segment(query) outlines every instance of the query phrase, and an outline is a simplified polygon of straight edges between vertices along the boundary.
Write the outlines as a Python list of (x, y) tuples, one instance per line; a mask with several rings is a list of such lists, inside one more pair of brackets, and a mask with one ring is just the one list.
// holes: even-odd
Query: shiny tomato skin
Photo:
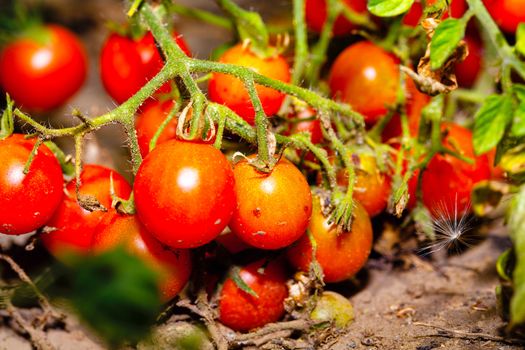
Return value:
[[(469, 88), (473, 86), (477, 79), (482, 68), (483, 50), (481, 42), (476, 38), (472, 36), (467, 35), (464, 39), (467, 45), (469, 53), (463, 61), (455, 64), (455, 72), (458, 84), (462, 87)], [(525, 7), (525, 1), (524, 4)]]
[[(218, 73), (214, 73), (209, 81), (208, 89), (209, 97), (212, 101), (225, 105), (238, 114), (249, 123), (254, 124), (255, 112), (247, 91), (242, 81), (232, 76)], [(267, 77), (286, 82), (290, 82), (290, 67), (286, 61), (282, 56), (278, 55), (266, 58), (261, 58), (250, 51), (250, 49), (239, 44), (225, 51), (220, 58), (219, 62), (239, 65), (251, 68), (258, 73)], [(285, 95), (279, 91), (266, 87), (260, 85), (256, 85), (256, 89), (266, 115), (270, 117), (278, 112), (284, 99)]]
[(20, 134), (14, 134), (0, 142), (0, 233), (11, 235), (16, 235), (30, 232), (43, 226), (51, 217), (59, 205), (63, 195), (63, 177), (61, 168), (55, 156), (47, 146), (41, 144), (35, 156), (27, 174), (22, 173), (36, 141), (35, 139), (26, 139)]
[(353, 109), (364, 115), (366, 124), (373, 124), (382, 116), (387, 113), (387, 106), (395, 104), (397, 97), (397, 89), (399, 85), (399, 72), (398, 61), (395, 57), (379, 47), (368, 41), (362, 41), (347, 47), (336, 59), (330, 70), (329, 84), (333, 97), (351, 105)]
[[(147, 32), (143, 37), (136, 40), (116, 33), (112, 33), (105, 42), (103, 46), (100, 58), (100, 72), (102, 81), (105, 88), (109, 95), (119, 104), (127, 100), (160, 71), (164, 65), (164, 61), (157, 48), (153, 37), (151, 33)], [(181, 36), (173, 32), (173, 36), (178, 44), (189, 57), (190, 54), (188, 48)], [(161, 87), (158, 92), (166, 93), (170, 91), (169, 81)]]
[[(372, 228), (370, 219), (365, 209), (356, 200), (354, 208), (352, 227), (351, 231), (337, 234), (335, 226), (328, 223), (329, 219), (323, 216), (318, 198), (314, 198), (314, 208), (311, 221), (309, 226), (309, 230), (317, 244), (316, 253), (316, 258), (323, 270), (324, 276), (324, 281), (328, 283), (343, 281), (355, 275), (365, 264), (371, 251), (373, 238)], [(287, 252), (288, 257), (293, 266), (303, 271), (308, 271), (312, 256), (312, 249), (309, 237), (305, 234), (303, 237), (289, 248)]]
[(159, 287), (163, 301), (167, 301), (173, 298), (183, 289), (190, 277), (192, 265), (191, 258), (189, 250), (182, 249), (172, 250), (165, 247), (159, 242), (145, 229), (136, 216), (129, 216), (113, 213), (104, 218), (93, 235), (92, 248), (94, 254), (99, 254), (109, 250), (114, 249), (118, 246), (123, 246), (129, 253), (138, 257), (159, 274)]
[[(170, 112), (173, 106), (173, 102), (171, 101), (162, 102), (156, 101), (152, 101), (145, 106), (137, 117), (135, 123), (135, 129), (136, 127), (138, 141), (141, 154), (144, 158), (149, 152), (149, 146), (152, 139), (160, 126), (164, 121)], [(168, 140), (176, 138), (177, 132), (177, 119), (175, 116), (162, 132), (157, 140), (157, 145)]]
[[(326, 2), (325, 0), (306, 0), (305, 5), (305, 18), (309, 29), (315, 32), (319, 33), (321, 32), (327, 17)], [(339, 15), (335, 22), (333, 30), (333, 35), (339, 36), (351, 33), (352, 30), (357, 28), (357, 26), (347, 20), (343, 15)], [(355, 12), (362, 14), (367, 12), (367, 0), (343, 0), (344, 5), (350, 8)]]
[(237, 206), (229, 225), (230, 229), (242, 240), (252, 246), (262, 249), (279, 249), (287, 246), (299, 238), (305, 231), (311, 215), (312, 209), (311, 191), (305, 178), (295, 165), (282, 157), (269, 174), (259, 172), (245, 160), (240, 161), (234, 166), (235, 186), (235, 191), (237, 199)]
[(80, 195), (92, 195), (109, 211), (89, 211), (81, 207), (77, 202), (76, 187), (76, 179), (71, 180), (65, 187), (65, 196), (50, 221), (45, 224), (54, 230), (41, 236), (44, 245), (51, 254), (59, 259), (69, 253), (86, 254), (90, 253), (92, 237), (99, 223), (107, 216), (116, 211), (111, 207), (112, 199), (110, 193), (110, 182), (112, 177), (115, 194), (121, 198), (127, 199), (131, 192), (131, 187), (123, 177), (114, 170), (98, 165), (89, 164), (84, 166), (81, 175)]
[(487, 155), (475, 156), (472, 144), (472, 135), (471, 131), (463, 127), (453, 123), (444, 123), (442, 129), (446, 135), (443, 140), (444, 146), (474, 160), (475, 164), (471, 165), (448, 154), (438, 155), (433, 157), (423, 175), (422, 181), (423, 201), (424, 204), (434, 216), (445, 215), (443, 216), (453, 218), (455, 214), (460, 215), (464, 214), (471, 203), (471, 193), (474, 185), (480, 181), (490, 179), (490, 171)]
[(264, 259), (245, 266), (240, 270), (239, 274), (242, 280), (256, 293), (258, 297), (253, 296), (241, 290), (231, 278), (226, 279), (223, 286), (220, 294), (219, 307), (219, 320), (227, 326), (237, 331), (245, 332), (265, 325), (265, 324), (278, 321), (285, 314), (284, 301), (288, 294), (288, 289), (286, 285), (287, 276), (283, 267), (283, 262), (279, 260), (275, 260), (269, 263), (264, 269), (263, 274), (259, 270), (265, 263)]
[[(354, 186), (353, 196), (366, 210), (370, 217), (376, 216), (383, 211), (386, 207), (390, 193), (391, 185), (390, 178), (385, 174), (380, 172), (375, 157), (370, 154), (363, 153), (354, 156), (358, 159), (356, 166), (356, 180)], [(342, 186), (348, 187), (348, 174), (346, 170), (342, 170), (337, 173), (337, 183)]]
[(520, 23), (525, 22), (525, 2), (522, 0), (483, 0), (484, 4), (495, 21), (502, 30), (510, 34), (514, 34), (519, 24)]
[(170, 140), (157, 146), (143, 161), (137, 173), (134, 185), (135, 204), (139, 218), (145, 226), (158, 240), (172, 248), (193, 248), (206, 244), (218, 236), (228, 224), (235, 208), (234, 176), (230, 164), (220, 151), (207, 144)]
[[(410, 9), (403, 18), (403, 24), (413, 27), (417, 26), (423, 14), (423, 7), (421, 1), (416, 0), (413, 4)], [(443, 14), (442, 19), (448, 18), (450, 12), (451, 18), (461, 18), (466, 11), (468, 6), (464, 0), (452, 0), (450, 6), (449, 10)], [(436, 0), (427, 0), (427, 7), (435, 4)]]
[(80, 89), (87, 76), (87, 58), (85, 50), (79, 39), (67, 29), (58, 25), (47, 25), (37, 29), (43, 36), (42, 41), (23, 35), (7, 45), (0, 54), (0, 86), (20, 105), (25, 109), (40, 111), (52, 110), (62, 105)]

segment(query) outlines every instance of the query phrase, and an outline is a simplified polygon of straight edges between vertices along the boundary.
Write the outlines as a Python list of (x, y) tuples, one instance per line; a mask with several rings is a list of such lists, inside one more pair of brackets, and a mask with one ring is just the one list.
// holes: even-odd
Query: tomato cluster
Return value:
[[(220, 287), (219, 318), (226, 325), (238, 331), (248, 331), (283, 318), (289, 273), (286, 260), (297, 270), (308, 272), (312, 263), (320, 264), (325, 282), (336, 283), (352, 277), (366, 264), (373, 245), (372, 218), (385, 211), (392, 192), (394, 156), (380, 155), (363, 142), (350, 146), (349, 159), (334, 150), (326, 139), (330, 125), (322, 124), (316, 110), (291, 100), (286, 116), (271, 121), (288, 135), (307, 133), (312, 144), (324, 147), (335, 172), (336, 191), (352, 187), (353, 201), (352, 227), (342, 230), (325, 211), (337, 205), (312, 194), (311, 184), (321, 186), (322, 173), (311, 172), (282, 157), (272, 158), (270, 169), (261, 167), (261, 159), (254, 154), (234, 163), (209, 140), (183, 140), (177, 132), (179, 112), (158, 135), (156, 146), (152, 147), (152, 140), (175, 105), (174, 82), (167, 82), (140, 107), (135, 124), (142, 161), (132, 184), (114, 170), (95, 164), (86, 164), (77, 178), (65, 183), (60, 165), (52, 151), (44, 144), (35, 146), (36, 140), (15, 133), (0, 142), (0, 183), (0, 234), (17, 235), (47, 227), (40, 235), (42, 243), (53, 256), (67, 264), (71, 254), (96, 255), (119, 246), (141, 259), (159, 275), (159, 291), (165, 301), (172, 299), (186, 286), (192, 271), (192, 255), (197, 247), (216, 259), (221, 246), (232, 255), (255, 250), (255, 257), (226, 276)], [(401, 111), (406, 112), (409, 136), (416, 136), (420, 128), (422, 110), (431, 98), (418, 90), (414, 80), (401, 76), (399, 57), (367, 39), (353, 43), (342, 51), (330, 65), (327, 80), (328, 93), (335, 100), (347, 104), (364, 116), (367, 129), (386, 122), (378, 138), (396, 149), (402, 140)], [(83, 49), (73, 34), (58, 26), (45, 26), (44, 37), (37, 40), (29, 34), (7, 46), (0, 56), (0, 84), (24, 109), (45, 110), (60, 106), (79, 89), (86, 75), (86, 59)], [(472, 145), (472, 132), (450, 121), (441, 125), (443, 148), (430, 159), (425, 169), (418, 169), (409, 183), (409, 208), (414, 206), (419, 179), (422, 192), (422, 203), (435, 215), (468, 214), (472, 189), (476, 183), (493, 177), (496, 171), (491, 165), (492, 155), (475, 156)], [(166, 62), (150, 31), (138, 35), (111, 33), (104, 44), (100, 59), (101, 80), (108, 94), (119, 104), (124, 103), (160, 71)], [(222, 63), (247, 67), (258, 74), (287, 84), (291, 79), (288, 61), (278, 48), (269, 48), (267, 56), (242, 43), (227, 49), (218, 60)], [(254, 125), (257, 109), (245, 83), (234, 76), (214, 72), (207, 83), (209, 100), (226, 106), (250, 124)], [(459, 86), (470, 87), (475, 84), (481, 68), (483, 47), (478, 37), (469, 32), (465, 40), (470, 52), (465, 61), (455, 65)], [(512, 30), (524, 19), (513, 1), (487, 1), (487, 8), (505, 30)], [(264, 114), (269, 118), (279, 114), (287, 95), (274, 89), (256, 84), (255, 89)], [(306, 22), (312, 31), (320, 32), (327, 16), (325, 0), (306, 0)], [(405, 26), (417, 26), (423, 14), (422, 2), (417, 1), (402, 20)], [(357, 27), (342, 16), (336, 19), (333, 35), (346, 35)], [(358, 14), (367, 14), (366, 0), (344, 0), (345, 5)], [(466, 11), (465, 1), (454, 0), (446, 16), (461, 17)], [(115, 204), (132, 199), (137, 213), (122, 213)], [(260, 259), (260, 252), (276, 251), (288, 259)], [(172, 30), (174, 39), (187, 56), (191, 55), (181, 36)], [(318, 160), (309, 153), (300, 159), (309, 162), (318, 170)], [(186, 122), (194, 112), (188, 105)]]

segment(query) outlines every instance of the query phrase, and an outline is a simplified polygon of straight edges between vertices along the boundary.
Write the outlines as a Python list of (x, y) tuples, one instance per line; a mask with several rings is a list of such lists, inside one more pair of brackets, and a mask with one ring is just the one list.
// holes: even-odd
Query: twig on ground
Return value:
[(7, 305), (6, 309), (10, 316), (29, 336), (32, 344), (39, 350), (55, 350), (55, 347), (51, 344), (46, 336), (45, 332), (32, 326), (19, 312), (10, 302)]
[(420, 336), (416, 337), (445, 337), (450, 338), (473, 339), (484, 340), (509, 344), (516, 345), (516, 344), (523, 345), (525, 344), (525, 340), (521, 339), (512, 338), (508, 338), (500, 336), (477, 332), (470, 332), (452, 329), (421, 322), (414, 322), (413, 325), (436, 329), (440, 331), (439, 333)]

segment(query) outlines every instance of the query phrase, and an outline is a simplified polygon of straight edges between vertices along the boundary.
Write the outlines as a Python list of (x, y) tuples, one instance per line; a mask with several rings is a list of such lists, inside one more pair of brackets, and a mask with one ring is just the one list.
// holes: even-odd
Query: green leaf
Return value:
[(497, 260), (496, 265), (497, 270), (499, 277), (506, 281), (511, 281), (511, 277), (508, 272), (508, 266), (511, 253), (512, 255), (512, 250), (509, 248), (500, 255)]
[(245, 282), (240, 275), (240, 267), (236, 266), (232, 268), (230, 276), (233, 281), (236, 285), (239, 288), (243, 291), (255, 297), (255, 298), (259, 298), (256, 292), (251, 288)]
[(70, 157), (66, 156), (66, 155), (54, 142), (50, 141), (47, 141), (43, 143), (52, 151), (59, 162), (60, 165), (62, 169), (62, 171), (65, 175), (70, 177), (73, 176), (75, 171), (73, 162), (71, 161)]
[(14, 131), (14, 119), (13, 115), (14, 101), (10, 98), (9, 94), (6, 94), (6, 101), (7, 105), (0, 118), (0, 141), (10, 136)]
[(264, 56), (268, 51), (269, 33), (260, 15), (256, 12), (247, 11), (241, 8), (231, 0), (219, 0), (219, 4), (231, 17), (234, 21), (241, 41), (250, 40), (252, 50), (256, 53)]
[(66, 297), (70, 300), (81, 318), (110, 344), (110, 348), (116, 348), (124, 342), (137, 342), (147, 335), (161, 309), (160, 293), (157, 286), (158, 276), (140, 259), (119, 248), (119, 249), (98, 255), (94, 257), (77, 257), (72, 261), (72, 268), (66, 270), (65, 278), (70, 286), (64, 292)]
[(525, 56), (525, 23), (523, 22), (518, 25), (516, 33), (516, 42), (515, 47), (516, 49), (520, 54)]
[(524, 102), (525, 102), (525, 85), (521, 84), (515, 84), (512, 86), (513, 92), (519, 101)]
[(368, 10), (373, 14), (380, 17), (391, 17), (399, 15), (408, 11), (414, 2), (414, 0), (368, 0)]
[(475, 116), (475, 120), (473, 138), (473, 144), (476, 155), (483, 154), (495, 147), (501, 140), (507, 127), (512, 119), (512, 102), (510, 97), (505, 95), (493, 95), (488, 97), (486, 101), (478, 111)]
[(511, 135), (517, 137), (525, 136), (525, 101), (520, 103), (518, 107), (514, 112), (513, 125), (512, 123)]
[(455, 50), (465, 33), (466, 22), (456, 19), (448, 18), (438, 25), (432, 38), (430, 46), (430, 53), (431, 69), (434, 70), (439, 69), (446, 61)]
[(509, 227), (514, 246), (516, 262), (516, 265), (512, 275), (514, 284), (514, 293), (511, 300), (510, 310), (511, 316), (511, 326), (515, 326), (525, 322), (525, 225), (522, 224), (525, 222), (525, 185), (522, 185), (519, 191), (513, 199), (509, 219)]

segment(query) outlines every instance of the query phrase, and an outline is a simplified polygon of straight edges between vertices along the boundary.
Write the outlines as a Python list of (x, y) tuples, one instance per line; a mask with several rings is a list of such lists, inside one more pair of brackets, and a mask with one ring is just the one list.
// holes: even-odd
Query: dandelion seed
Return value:
[(466, 233), (472, 229), (474, 217), (468, 214), (470, 211), (470, 203), (468, 203), (465, 209), (462, 213), (458, 213), (458, 202), (456, 193), (453, 215), (451, 215), (445, 203), (441, 202), (433, 209), (433, 219), (428, 223), (423, 225), (433, 231), (435, 234), (434, 240), (428, 245), (422, 248), (419, 252), (423, 255), (430, 255), (444, 249), (447, 250), (454, 249), (457, 254), (463, 247), (471, 247), (473, 243), (471, 238), (467, 237)]

